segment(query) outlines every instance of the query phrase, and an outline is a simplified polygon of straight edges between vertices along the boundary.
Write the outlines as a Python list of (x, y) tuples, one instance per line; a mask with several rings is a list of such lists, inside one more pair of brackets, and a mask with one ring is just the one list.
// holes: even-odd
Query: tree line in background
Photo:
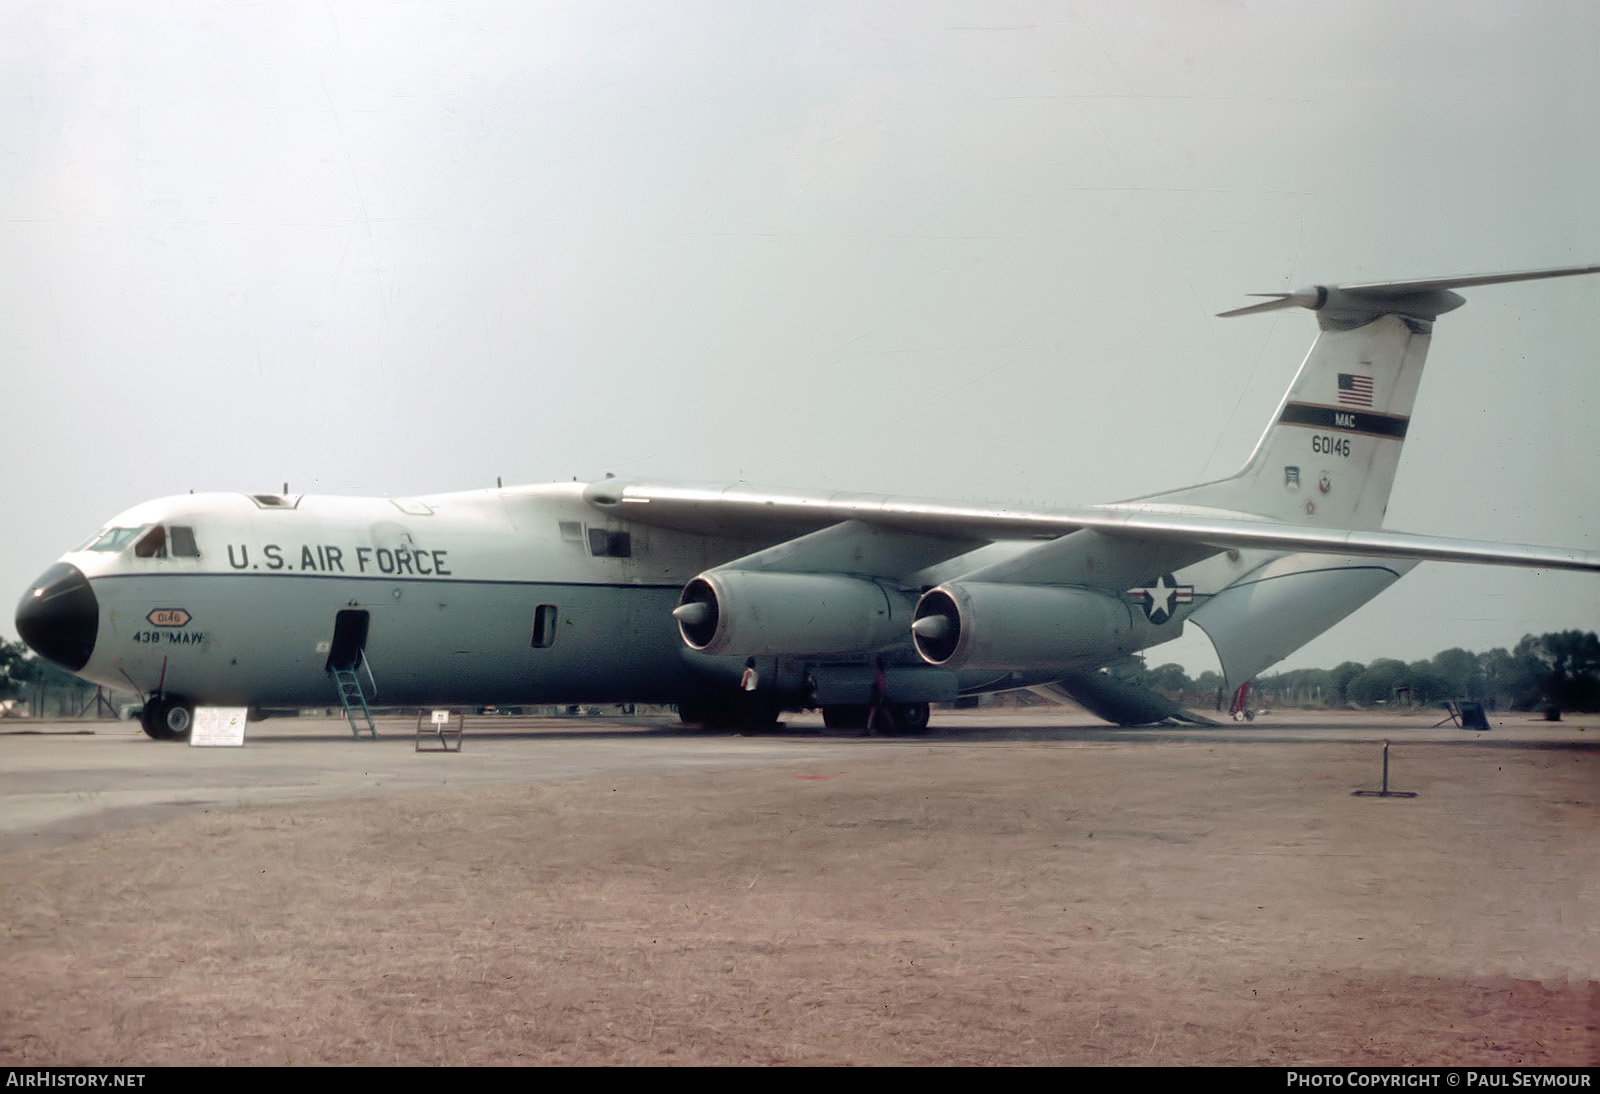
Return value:
[[(1501, 647), (1481, 654), (1454, 647), (1413, 663), (1381, 658), (1365, 665), (1350, 660), (1330, 669), (1301, 669), (1260, 677), (1253, 684), (1251, 706), (1320, 706), (1433, 705), (1446, 700), (1475, 700), (1497, 710), (1530, 711), (1549, 708), (1571, 711), (1600, 711), (1600, 639), (1594, 632), (1568, 631), (1524, 636), (1510, 652)], [(1205, 672), (1192, 681), (1178, 664), (1165, 664), (1152, 669), (1134, 665), (1116, 675), (1198, 708), (1213, 706), (1225, 682), (1217, 672)], [(1232, 696), (1223, 696), (1221, 702), (1225, 709)]]
[[(1382, 704), (1432, 705), (1448, 699), (1480, 700), (1492, 709), (1528, 711), (1551, 707), (1569, 711), (1600, 711), (1600, 636), (1574, 630), (1526, 636), (1510, 652), (1500, 647), (1481, 654), (1454, 647), (1431, 658), (1407, 664), (1395, 659), (1379, 659), (1365, 665), (1350, 660), (1330, 669), (1300, 669), (1258, 678), (1253, 687), (1252, 706), (1374, 706)], [(96, 687), (36, 657), (23, 646), (0, 639), (0, 700), (15, 699), (35, 716), (75, 716), (93, 704)], [(1229, 704), (1221, 674), (1209, 670), (1193, 680), (1174, 662), (1151, 669), (1135, 658), (1116, 669), (1116, 676), (1197, 708)]]
[[(16, 706), (36, 717), (73, 717), (93, 708), (97, 687), (37, 657), (23, 645), (0, 638), (0, 702), (15, 700)], [(130, 690), (120, 698), (137, 698)]]

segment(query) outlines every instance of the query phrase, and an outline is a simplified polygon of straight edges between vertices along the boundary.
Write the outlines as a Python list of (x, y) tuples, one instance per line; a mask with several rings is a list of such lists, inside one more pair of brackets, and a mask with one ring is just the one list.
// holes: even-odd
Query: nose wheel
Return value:
[(153, 697), (146, 702), (141, 717), (142, 728), (149, 737), (158, 740), (187, 740), (193, 725), (194, 706), (180, 697), (169, 695), (163, 697)]

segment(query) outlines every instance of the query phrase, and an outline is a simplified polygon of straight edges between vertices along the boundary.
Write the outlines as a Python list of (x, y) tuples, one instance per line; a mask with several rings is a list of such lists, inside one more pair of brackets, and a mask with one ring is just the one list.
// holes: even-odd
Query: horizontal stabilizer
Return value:
[(1461, 305), (1464, 301), (1452, 289), (1598, 273), (1600, 264), (1575, 267), (1351, 285), (1315, 285), (1285, 293), (1250, 294), (1268, 298), (1262, 302), (1219, 313), (1219, 317), (1236, 317), (1291, 307), (1303, 307), (1342, 322), (1368, 321), (1384, 314), (1401, 314), (1430, 320)]

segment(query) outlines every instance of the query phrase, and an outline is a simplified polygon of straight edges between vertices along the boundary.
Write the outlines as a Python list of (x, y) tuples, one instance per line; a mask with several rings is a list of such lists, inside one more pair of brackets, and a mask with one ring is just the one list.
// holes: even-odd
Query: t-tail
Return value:
[(1600, 272), (1600, 265), (1427, 280), (1339, 286), (1316, 286), (1287, 293), (1274, 293), (1264, 302), (1221, 313), (1225, 318), (1296, 306), (1315, 311), (1321, 332), (1245, 466), (1230, 478), (1139, 498), (1135, 502), (1225, 511), (1292, 523), (1370, 531), (1381, 527), (1428, 352), (1434, 320), (1466, 302), (1452, 289)]
[[(1230, 478), (1136, 499), (1124, 505), (1198, 513), (1225, 513), (1328, 530), (1375, 531), (1381, 528), (1437, 317), (1466, 303), (1454, 289), (1600, 272), (1600, 266), (1590, 266), (1439, 279), (1311, 288), (1269, 295), (1266, 301), (1223, 313), (1224, 318), (1295, 306), (1315, 311), (1321, 332), (1244, 467)], [(1179, 576), (1198, 590), (1215, 590), (1188, 618), (1206, 632), (1217, 651), (1229, 690), (1236, 688), (1356, 610), (1417, 564), (1410, 560), (1306, 553), (1230, 552), (1198, 564)]]

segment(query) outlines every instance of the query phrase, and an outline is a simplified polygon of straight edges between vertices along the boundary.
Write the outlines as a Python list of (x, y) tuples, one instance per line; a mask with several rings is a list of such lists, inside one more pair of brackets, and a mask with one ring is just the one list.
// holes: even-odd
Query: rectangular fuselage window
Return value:
[(607, 557), (626, 558), (631, 556), (631, 535), (627, 532), (615, 532), (602, 528), (588, 528), (588, 535), (590, 554), (595, 557)]
[(537, 607), (535, 614), (531, 642), (532, 648), (549, 648), (553, 643), (556, 633), (558, 612), (556, 605), (542, 604)]

